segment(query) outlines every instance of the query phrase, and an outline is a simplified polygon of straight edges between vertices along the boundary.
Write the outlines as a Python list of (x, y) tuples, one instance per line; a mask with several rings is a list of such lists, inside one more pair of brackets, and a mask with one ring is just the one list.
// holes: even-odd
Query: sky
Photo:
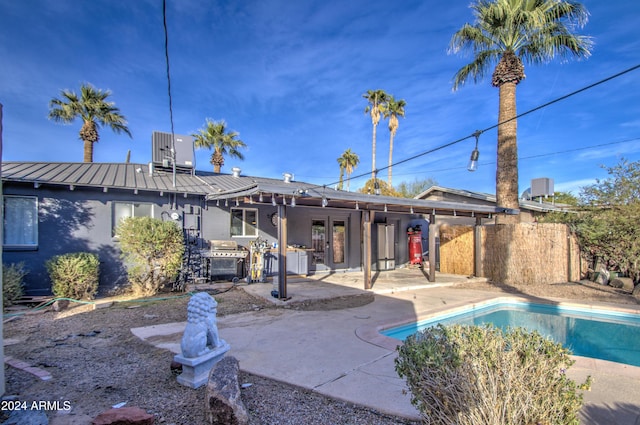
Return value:
[[(295, 180), (333, 187), (340, 177), (337, 160), (348, 147), (361, 158), (352, 176), (351, 191), (362, 186), (372, 173), (372, 126), (363, 95), (367, 90), (381, 89), (406, 102), (405, 115), (400, 121), (394, 144), (393, 184), (431, 179), (441, 186), (495, 194), (496, 129), (486, 130), (478, 139), (479, 169), (472, 173), (465, 170), (475, 144), (474, 131), (492, 128), (497, 123), (498, 91), (488, 79), (452, 90), (453, 75), (472, 58), (447, 52), (451, 36), (473, 18), (469, 0), (403, 0), (396, 3), (378, 0), (166, 0), (166, 13), (174, 133), (190, 136), (204, 126), (206, 119), (223, 120), (246, 144), (243, 161), (227, 157), (222, 173), (239, 166), (243, 175), (281, 178), (285, 172), (294, 174)], [(94, 162), (124, 162), (130, 150), (131, 163), (150, 163), (153, 131), (171, 132), (162, 0), (21, 0), (0, 0), (0, 101), (3, 105), (3, 161), (82, 162), (82, 143), (78, 137), (81, 121), (65, 125), (48, 120), (49, 102), (63, 90), (77, 91), (84, 82), (112, 93), (109, 98), (126, 118), (133, 138), (103, 128), (94, 150)], [(553, 178), (555, 190), (579, 195), (580, 188), (608, 177), (606, 169), (626, 160), (640, 161), (640, 68), (524, 116), (518, 120), (519, 186), (522, 193), (534, 178)], [(526, 78), (517, 87), (518, 113), (523, 113), (640, 64), (640, 0), (583, 0), (591, 19), (578, 33), (593, 37), (594, 47), (590, 58), (524, 66)], [(386, 120), (378, 125), (376, 161), (378, 168), (388, 165), (389, 132)], [(196, 169), (211, 171), (209, 150), (196, 150)], [(381, 170), (377, 177), (387, 180), (387, 170)]]

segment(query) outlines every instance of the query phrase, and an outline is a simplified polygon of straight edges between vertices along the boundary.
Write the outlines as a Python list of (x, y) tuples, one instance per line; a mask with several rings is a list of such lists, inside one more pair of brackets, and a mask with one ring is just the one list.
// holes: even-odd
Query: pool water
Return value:
[(562, 307), (557, 305), (535, 304), (523, 302), (501, 302), (467, 311), (445, 314), (430, 319), (385, 330), (380, 333), (390, 337), (402, 340), (422, 329), (439, 324), (453, 324), (482, 325), (490, 323), (504, 330), (508, 327), (522, 327), (530, 331), (537, 331), (571, 350), (574, 355), (602, 359), (636, 366), (640, 366), (640, 315), (612, 311)]

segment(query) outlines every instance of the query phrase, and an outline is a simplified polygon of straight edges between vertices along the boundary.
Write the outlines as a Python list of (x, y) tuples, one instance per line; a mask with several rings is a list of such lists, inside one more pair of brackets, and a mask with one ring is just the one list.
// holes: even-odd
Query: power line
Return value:
[(163, 7), (162, 11), (163, 15), (163, 24), (165, 39), (164, 47), (165, 51), (166, 68), (168, 91), (169, 110), (170, 118), (171, 140), (172, 172), (172, 182), (174, 189), (176, 186), (176, 156), (175, 145), (174, 126), (172, 104), (170, 69), (168, 46), (168, 34), (166, 14), (166, 0), (163, 0)]
[[(626, 74), (636, 70), (640, 68), (640, 63), (627, 69), (610, 76), (550, 101), (519, 114), (511, 118), (473, 133), (469, 135), (421, 153), (412, 156), (387, 166), (375, 169), (375, 173), (413, 160), (461, 142), (470, 138), (474, 138), (478, 135), (512, 121), (530, 114), (534, 112), (566, 99)], [(365, 176), (370, 173), (368, 172), (349, 177), (352, 179), (357, 179)], [(338, 181), (324, 185), (317, 187), (332, 186), (339, 183)]]

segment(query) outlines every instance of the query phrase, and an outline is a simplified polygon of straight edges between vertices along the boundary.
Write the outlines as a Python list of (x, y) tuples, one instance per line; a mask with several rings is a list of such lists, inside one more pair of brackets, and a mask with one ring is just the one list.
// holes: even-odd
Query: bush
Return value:
[(27, 273), (24, 269), (24, 263), (13, 263), (7, 265), (3, 263), (2, 267), (3, 303), (4, 307), (7, 307), (11, 305), (17, 300), (23, 296), (24, 292), (24, 285), (23, 278)]
[(59, 297), (75, 299), (92, 299), (97, 292), (99, 281), (99, 257), (95, 254), (84, 252), (79, 252), (60, 255), (53, 257), (45, 264), (52, 282), (52, 291), (55, 296)]
[(587, 389), (590, 385), (590, 377), (580, 387), (565, 375), (565, 370), (573, 363), (568, 350), (535, 332), (530, 332), (522, 328), (510, 328), (505, 332), (493, 326), (440, 325), (426, 329), (408, 338), (402, 346), (398, 347), (399, 354), (396, 360), (396, 372), (405, 379), (412, 394), (412, 403), (420, 412), (426, 424), (487, 425), (508, 424), (512, 425), (549, 424), (578, 424), (577, 414), (582, 404), (582, 395), (577, 389)]
[(182, 230), (177, 227), (175, 223), (147, 217), (131, 217), (122, 221), (115, 232), (119, 238), (122, 255), (126, 262), (129, 280), (131, 284), (133, 295), (144, 296), (154, 295), (166, 284), (176, 277), (181, 266), (184, 249)]

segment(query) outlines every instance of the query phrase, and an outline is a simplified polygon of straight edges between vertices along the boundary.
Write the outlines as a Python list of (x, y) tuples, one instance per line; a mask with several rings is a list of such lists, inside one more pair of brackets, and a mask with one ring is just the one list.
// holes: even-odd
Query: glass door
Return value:
[(326, 251), (328, 250), (327, 231), (327, 221), (323, 219), (312, 219), (312, 244), (311, 248), (313, 249), (310, 269), (313, 271), (329, 270), (326, 263)]
[(344, 268), (346, 261), (346, 224), (344, 220), (332, 220), (332, 241), (331, 264), (332, 268)]

